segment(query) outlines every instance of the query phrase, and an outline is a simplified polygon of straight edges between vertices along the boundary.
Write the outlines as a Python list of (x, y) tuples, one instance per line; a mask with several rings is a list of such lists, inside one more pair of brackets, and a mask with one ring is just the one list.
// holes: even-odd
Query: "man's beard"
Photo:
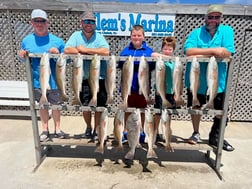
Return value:
[(217, 29), (219, 25), (220, 24), (211, 25), (211, 26), (207, 24), (206, 27), (207, 31), (211, 32), (215, 32)]

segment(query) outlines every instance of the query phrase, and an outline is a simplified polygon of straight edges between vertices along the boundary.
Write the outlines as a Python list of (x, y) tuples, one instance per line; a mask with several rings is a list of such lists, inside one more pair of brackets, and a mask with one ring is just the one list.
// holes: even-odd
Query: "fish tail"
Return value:
[(125, 155), (125, 159), (128, 159), (133, 160), (134, 156), (134, 152), (131, 151), (131, 150)]
[(82, 105), (80, 99), (79, 98), (75, 96), (72, 102), (73, 105)]
[(42, 95), (40, 99), (40, 102), (38, 103), (43, 104), (47, 104), (48, 102), (47, 97), (44, 95)]
[(103, 144), (101, 142), (98, 147), (97, 147), (95, 151), (96, 153), (100, 153), (103, 154), (104, 152)]
[(155, 149), (149, 149), (147, 153), (147, 159), (152, 158), (157, 158), (157, 156), (154, 150)]
[(174, 150), (170, 144), (168, 144), (165, 146), (165, 150), (168, 152), (174, 152)]
[(88, 105), (94, 107), (98, 106), (97, 105), (97, 99), (93, 97), (90, 101)]
[(69, 98), (66, 94), (62, 94), (61, 99), (63, 102), (67, 102), (69, 99)]

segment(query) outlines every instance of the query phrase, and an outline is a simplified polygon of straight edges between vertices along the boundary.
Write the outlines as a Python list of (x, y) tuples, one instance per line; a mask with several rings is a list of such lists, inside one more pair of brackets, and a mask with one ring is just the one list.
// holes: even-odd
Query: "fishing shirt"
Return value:
[[(87, 48), (105, 48), (109, 49), (109, 45), (106, 40), (104, 36), (102, 34), (98, 33), (97, 34), (96, 30), (90, 39), (91, 40), (87, 40), (82, 30), (78, 31), (75, 31), (70, 37), (66, 43), (65, 48), (69, 47), (73, 47), (77, 48), (78, 46), (82, 45)], [(92, 60), (83, 60), (83, 68), (84, 74), (83, 79), (88, 79), (89, 77), (89, 72), (91, 61)], [(101, 60), (100, 73), (100, 79), (105, 79), (106, 77), (106, 69), (107, 67), (106, 62), (105, 60)]]
[[(140, 49), (136, 49), (132, 43), (131, 41), (128, 46), (127, 46), (121, 51), (120, 56), (126, 56), (139, 57), (143, 56), (147, 57), (151, 57), (151, 55), (153, 52), (153, 50), (149, 47), (148, 47), (146, 42), (144, 40)], [(138, 93), (139, 91), (138, 74), (139, 65), (140, 61), (134, 61), (134, 66), (133, 79), (131, 89), (131, 91)], [(155, 62), (148, 62), (149, 66), (149, 72), (151, 73), (151, 71), (155, 69)], [(119, 61), (119, 68), (122, 69), (124, 62), (125, 61)], [(149, 81), (150, 79), (151, 74), (149, 74)]]
[(168, 94), (173, 94), (173, 74), (174, 66), (174, 62), (169, 61), (165, 61), (165, 66), (166, 72), (165, 76), (166, 74), (165, 83), (166, 89), (165, 93)]
[[(232, 55), (235, 53), (234, 40), (234, 33), (233, 29), (229, 26), (221, 24), (220, 24), (216, 32), (213, 37), (210, 34), (206, 29), (205, 25), (193, 30), (189, 35), (185, 43), (184, 47), (184, 51), (185, 53), (187, 49), (192, 48), (212, 48), (223, 47), (227, 49)], [(218, 62), (218, 93), (225, 92), (226, 87), (227, 67), (227, 63), (225, 62)], [(198, 91), (198, 94), (203, 94), (205, 95), (207, 91), (207, 77), (206, 79), (207, 67), (208, 63), (206, 62), (200, 62), (200, 83)], [(190, 62), (186, 64), (185, 80), (185, 84), (187, 88), (190, 88), (190, 72), (191, 62)]]
[[(38, 36), (34, 33), (28, 35), (22, 40), (21, 44), (21, 48), (22, 50), (26, 50), (30, 53), (43, 53), (48, 52), (50, 48), (54, 47), (58, 49), (61, 54), (64, 50), (65, 43), (64, 43), (63, 39), (60, 38), (50, 33), (49, 33), (45, 36)], [(32, 70), (34, 88), (36, 88), (40, 89), (40, 80), (39, 82), (40, 74), (40, 58), (30, 58)], [(49, 80), (49, 84), (51, 89), (57, 89), (56, 78), (56, 58), (50, 58), (50, 66), (51, 72)], [(21, 57), (20, 60), (22, 61)]]

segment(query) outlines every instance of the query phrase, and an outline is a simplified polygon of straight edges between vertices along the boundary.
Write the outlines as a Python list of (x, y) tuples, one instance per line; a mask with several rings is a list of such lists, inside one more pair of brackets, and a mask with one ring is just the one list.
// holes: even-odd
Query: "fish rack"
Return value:
[[(26, 58), (26, 67), (30, 105), (31, 114), (33, 131), (35, 150), (36, 161), (37, 165), (35, 169), (41, 164), (43, 160), (46, 155), (44, 148), (52, 145), (83, 146), (95, 146), (95, 143), (88, 143), (87, 139), (77, 139), (72, 137), (63, 140), (54, 138), (53, 141), (40, 142), (39, 137), (37, 110), (42, 109), (47, 109), (65, 111), (76, 111), (81, 112), (85, 111), (98, 112), (102, 112), (104, 109), (104, 107), (94, 107), (74, 105), (65, 104), (55, 105), (45, 104), (41, 105), (35, 102), (31, 67), (30, 58), (33, 57), (41, 57), (43, 54), (29, 54)], [(208, 145), (207, 142), (200, 143), (196, 145), (191, 145), (184, 142), (172, 143), (174, 149), (193, 150), (206, 150), (206, 156), (210, 161), (210, 151), (213, 151), (215, 155), (215, 160), (210, 162), (220, 179), (222, 179), (222, 176), (220, 172), (222, 154), (223, 142), (224, 138), (225, 122), (227, 117), (228, 111), (228, 98), (230, 93), (231, 83), (231, 78), (233, 67), (233, 62), (231, 58), (229, 59), (221, 59), (228, 63), (228, 73), (226, 90), (225, 94), (223, 110), (212, 110), (214, 109), (198, 110), (189, 108), (183, 109), (167, 109), (168, 113), (177, 115), (182, 114), (213, 115), (222, 115), (221, 124), (219, 138), (217, 148), (214, 148)], [(188, 62), (192, 61), (192, 57), (180, 57), (181, 62)], [(90, 60), (94, 57), (91, 55), (81, 55), (83, 59)], [(127, 57), (116, 56), (116, 61), (125, 61)], [(107, 107), (109, 112), (116, 112), (119, 108)], [(199, 62), (208, 62), (210, 58), (198, 58)], [(153, 114), (161, 112), (160, 109), (150, 108)], [(146, 57), (146, 61), (156, 61), (157, 59), (153, 57)], [(60, 54), (50, 54), (49, 57), (52, 58), (58, 58)], [(110, 56), (100, 56), (101, 60), (109, 60)], [(136, 108), (127, 108), (124, 112), (133, 112)], [(176, 57), (162, 58), (165, 60), (174, 61)], [(66, 55), (66, 57), (71, 59), (76, 57), (76, 55)], [(141, 57), (135, 57), (134, 59), (139, 61)], [(112, 147), (108, 143), (107, 147), (108, 149)], [(141, 112), (144, 112), (144, 109), (140, 109)]]

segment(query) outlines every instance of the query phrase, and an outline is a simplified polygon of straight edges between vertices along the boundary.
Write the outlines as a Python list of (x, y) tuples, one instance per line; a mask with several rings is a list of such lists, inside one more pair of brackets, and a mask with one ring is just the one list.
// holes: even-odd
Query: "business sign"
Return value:
[(104, 35), (126, 36), (130, 36), (130, 32), (133, 26), (136, 24), (142, 25), (145, 31), (145, 36), (161, 37), (166, 36), (173, 36), (175, 24), (175, 15), (168, 15), (152, 14), (130, 13), (97, 13), (95, 14), (96, 18), (96, 28), (98, 32)]

